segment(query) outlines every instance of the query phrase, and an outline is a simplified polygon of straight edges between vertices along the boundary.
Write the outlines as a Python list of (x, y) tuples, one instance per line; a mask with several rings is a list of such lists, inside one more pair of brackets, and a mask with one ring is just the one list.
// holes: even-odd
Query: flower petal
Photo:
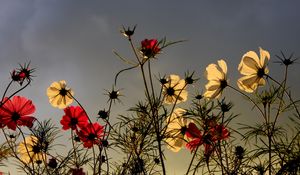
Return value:
[(224, 79), (224, 75), (221, 73), (216, 64), (211, 64), (207, 66), (206, 69), (206, 76), (207, 80), (217, 80)]
[(226, 62), (222, 59), (220, 60), (218, 60), (218, 64), (224, 74), (227, 74), (227, 66)]
[(257, 75), (250, 75), (248, 76), (244, 76), (239, 79), (238, 78), (237, 84), (240, 89), (247, 92), (252, 93), (257, 87), (258, 81), (257, 83), (258, 78)]
[(268, 62), (270, 58), (270, 56), (269, 52), (261, 48), (259, 48), (260, 52), (260, 65), (262, 68), (266, 67)]

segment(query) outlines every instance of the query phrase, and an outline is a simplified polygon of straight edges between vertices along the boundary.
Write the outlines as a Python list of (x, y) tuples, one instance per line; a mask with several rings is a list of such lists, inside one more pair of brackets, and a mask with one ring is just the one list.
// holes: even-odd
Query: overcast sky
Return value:
[[(122, 55), (129, 58), (133, 57), (126, 40), (119, 32), (122, 25), (127, 26), (138, 24), (134, 38), (137, 44), (145, 38), (166, 38), (172, 41), (185, 39), (189, 41), (165, 49), (153, 66), (154, 73), (163, 75), (172, 73), (183, 76), (186, 71), (194, 71), (204, 84), (203, 73), (207, 65), (222, 58), (226, 60), (228, 64), (230, 83), (234, 85), (238, 75), (237, 67), (243, 54), (250, 50), (258, 51), (259, 46), (271, 53), (270, 74), (280, 78), (282, 74), (282, 67), (273, 63), (281, 50), (289, 55), (294, 52), (296, 56), (300, 56), (300, 10), (300, 1), (289, 1), (273, 0), (251, 1), (234, 0), (230, 1), (216, 1), (212, 0), (202, 1), (197, 0), (191, 1), (132, 0), (128, 1), (72, 0), (0, 0), (0, 70), (1, 92), (9, 81), (9, 72), (19, 64), (31, 61), (31, 66), (37, 68), (32, 85), (20, 94), (33, 100), (37, 108), (37, 117), (42, 120), (50, 117), (59, 121), (62, 114), (61, 110), (55, 109), (50, 106), (46, 94), (46, 89), (52, 82), (64, 79), (75, 92), (76, 97), (81, 101), (91, 115), (95, 116), (99, 109), (106, 107), (107, 97), (103, 95), (104, 90), (112, 87), (114, 75), (121, 69), (126, 67), (111, 51), (116, 50)], [(126, 100), (121, 107), (125, 109), (129, 107), (127, 103), (134, 103), (141, 99), (143, 85), (137, 71), (130, 71), (121, 75), (118, 88), (122, 89)], [(295, 64), (290, 70), (291, 86), (295, 89), (300, 89), (299, 64)], [(196, 87), (201, 92), (204, 87), (203, 83)]]

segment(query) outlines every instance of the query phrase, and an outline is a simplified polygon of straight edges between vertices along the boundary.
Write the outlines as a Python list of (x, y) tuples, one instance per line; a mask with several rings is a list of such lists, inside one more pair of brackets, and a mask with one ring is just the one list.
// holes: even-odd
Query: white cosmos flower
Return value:
[(185, 113), (187, 111), (181, 108), (175, 108), (173, 112), (166, 120), (167, 127), (166, 131), (167, 137), (165, 140), (168, 145), (167, 147), (174, 152), (178, 152), (182, 147), (185, 147), (187, 138), (185, 135), (185, 132), (188, 125), (188, 124), (192, 121), (188, 119), (183, 117), (183, 116)]
[(205, 85), (206, 91), (203, 95), (204, 97), (209, 98), (218, 98), (221, 94), (223, 90), (227, 85), (227, 66), (226, 62), (222, 59), (220, 60), (218, 60), (218, 65), (216, 64), (211, 64), (206, 67), (206, 77), (208, 81), (209, 82)]
[(238, 78), (237, 84), (240, 89), (246, 92), (252, 93), (259, 86), (265, 85), (265, 81), (263, 77), (265, 75), (269, 73), (269, 69), (267, 68), (267, 64), (270, 58), (270, 55), (268, 51), (264, 50), (261, 48), (259, 48), (260, 52), (260, 59), (258, 56), (254, 51), (250, 51), (243, 55), (242, 59), (238, 67), (238, 69), (242, 75), (245, 75), (239, 79)]
[(167, 80), (167, 83), (163, 85), (163, 91), (164, 99), (164, 103), (169, 104), (174, 104), (176, 101), (176, 104), (183, 102), (187, 100), (188, 92), (185, 90), (186, 84), (184, 79), (179, 79), (181, 78), (177, 75), (170, 75)]

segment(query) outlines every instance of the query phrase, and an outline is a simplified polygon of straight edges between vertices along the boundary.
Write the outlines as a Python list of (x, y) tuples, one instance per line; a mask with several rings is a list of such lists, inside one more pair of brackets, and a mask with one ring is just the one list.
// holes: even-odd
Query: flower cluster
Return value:
[[(269, 69), (267, 67), (268, 62), (270, 58), (269, 52), (261, 48), (260, 49), (260, 59), (254, 51), (250, 51), (243, 55), (242, 59), (238, 67), (238, 69), (243, 76), (239, 80), (238, 78), (237, 84), (240, 90), (250, 93), (254, 92), (257, 88), (259, 86), (265, 85), (265, 81), (263, 77), (269, 73)], [(206, 67), (206, 72), (205, 72), (208, 83), (205, 85), (206, 91), (203, 95), (204, 97), (212, 99), (220, 97), (224, 89), (229, 85), (227, 75), (227, 63), (222, 59), (218, 61), (218, 65), (214, 64), (211, 64)]]
[[(26, 174), (56, 174), (60, 175), (69, 174), (76, 175), (95, 174), (167, 174), (165, 147), (176, 153), (186, 147), (190, 152), (192, 158), (185, 174), (201, 172), (211, 174), (217, 173), (226, 174), (251, 174), (254, 170), (262, 174), (269, 172), (269, 174), (295, 174), (299, 173), (300, 148), (299, 125), (300, 114), (298, 108), (298, 102), (293, 100), (291, 94), (287, 89), (287, 67), (296, 60), (291, 57), (286, 59), (279, 58), (286, 67), (285, 77), (284, 81), (277, 81), (269, 75), (268, 63), (270, 59), (270, 52), (259, 47), (259, 54), (253, 51), (248, 51), (243, 55), (237, 68), (242, 76), (237, 81), (235, 85), (230, 84), (226, 60), (222, 59), (208, 65), (205, 70), (205, 77), (207, 81), (204, 87), (204, 92), (197, 90), (193, 99), (189, 90), (195, 87), (198, 79), (194, 77), (194, 73), (187, 72), (184, 78), (174, 74), (164, 76), (156, 82), (151, 68), (152, 64), (151, 58), (156, 58), (163, 49), (172, 44), (180, 42), (167, 42), (165, 38), (159, 41), (155, 39), (147, 39), (138, 42), (138, 47), (135, 47), (133, 36), (136, 28), (124, 27), (122, 33), (128, 40), (137, 62), (127, 60), (116, 53), (123, 61), (131, 65), (117, 73), (112, 90), (105, 93), (108, 97), (108, 107), (100, 109), (95, 118), (91, 118), (81, 103), (76, 98), (72, 89), (68, 87), (66, 81), (62, 80), (51, 83), (46, 92), (50, 104), (62, 112), (60, 120), (61, 126), (57, 128), (48, 120), (40, 122), (34, 115), (36, 108), (32, 101), (18, 94), (31, 83), (33, 69), (29, 68), (29, 63), (10, 72), (11, 80), (4, 92), (0, 104), (0, 127), (6, 141), (0, 145), (0, 164), (7, 156), (14, 157)], [(130, 115), (121, 114), (110, 123), (113, 116), (112, 109), (116, 102), (120, 102), (119, 96), (124, 96), (119, 90), (115, 90), (118, 74), (132, 69), (140, 69), (145, 96), (138, 104), (129, 109)], [(261, 119), (256, 126), (242, 124), (245, 131), (234, 129), (230, 122), (238, 116), (232, 113), (233, 103), (225, 97), (230, 90), (242, 95), (251, 103)], [(64, 156), (52, 148), (61, 130), (68, 132), (71, 144), (67, 144), (65, 148), (71, 147)], [(279, 125), (279, 117), (291, 111), (295, 111), (293, 121), (297, 126), (290, 129), (298, 133), (291, 136)], [(236, 143), (239, 133), (247, 142), (256, 137), (255, 147), (259, 148), (254, 151), (240, 146)], [(111, 151), (115, 151), (124, 158), (112, 163)], [(12, 83), (19, 83), (17, 90), (10, 89)], [(257, 165), (257, 159), (267, 159), (262, 163)], [(257, 88), (266, 85), (270, 85), (270, 89), (264, 88)]]
[(204, 145), (205, 150), (203, 154), (208, 155), (213, 152), (218, 141), (221, 141), (229, 138), (229, 133), (228, 129), (223, 126), (225, 125), (219, 124), (213, 120), (207, 120), (202, 127), (203, 131), (200, 130), (192, 119), (185, 118), (184, 115), (188, 112), (181, 108), (176, 108), (172, 114), (166, 119), (167, 125), (167, 133), (168, 137), (164, 140), (167, 142), (169, 149), (177, 153), (181, 148), (185, 146), (192, 151), (195, 151), (199, 146)]
[(66, 81), (62, 80), (58, 82), (53, 82), (47, 90), (47, 96), (48, 94), (50, 104), (55, 107), (60, 108), (64, 108), (64, 112), (65, 114), (62, 118), (60, 122), (63, 130), (69, 130), (67, 129), (75, 130), (79, 138), (83, 143), (83, 147), (90, 148), (94, 145), (98, 145), (101, 144), (101, 139), (103, 136), (104, 131), (103, 126), (97, 123), (91, 123), (89, 118), (87, 114), (84, 109), (79, 106), (68, 106), (73, 102), (74, 96), (73, 97), (74, 92), (69, 88), (67, 88)]

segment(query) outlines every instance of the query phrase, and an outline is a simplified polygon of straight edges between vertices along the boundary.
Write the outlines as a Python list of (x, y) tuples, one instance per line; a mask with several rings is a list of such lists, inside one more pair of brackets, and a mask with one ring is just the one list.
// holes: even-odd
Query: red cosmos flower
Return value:
[(220, 141), (218, 140), (223, 140), (227, 139), (230, 135), (229, 131), (222, 125), (217, 125), (213, 128), (210, 129), (213, 131), (211, 131), (213, 134), (213, 138), (214, 136), (213, 140)]
[(6, 126), (12, 130), (16, 130), (16, 126), (26, 126), (31, 128), (35, 119), (35, 118), (31, 116), (29, 116), (35, 112), (35, 107), (32, 102), (32, 101), (27, 99), (27, 98), (19, 96), (15, 96), (11, 99), (4, 98), (4, 101), (6, 101), (0, 109), (0, 121), (1, 125)]
[(78, 135), (80, 139), (83, 143), (83, 146), (87, 148), (91, 148), (93, 145), (94, 144), (101, 144), (101, 138), (104, 134), (104, 130), (103, 126), (102, 126), (97, 123), (92, 123), (94, 124), (89, 123), (88, 124), (81, 128), (81, 129), (78, 133)]
[(64, 109), (65, 114), (62, 118), (60, 122), (62, 124), (63, 128), (61, 129), (66, 130), (67, 130), (71, 128), (72, 130), (79, 129), (76, 127), (82, 128), (86, 125), (88, 124), (88, 118), (83, 109), (79, 106), (71, 106)]
[(206, 131), (205, 131), (202, 136), (201, 132), (194, 123), (190, 123), (187, 129), (186, 133), (187, 137), (191, 139), (192, 140), (187, 143), (187, 148), (193, 151), (198, 147), (203, 144), (205, 149), (204, 154), (209, 156), (214, 150), (215, 149), (214, 145), (215, 145), (217, 141), (219, 141), (227, 139), (229, 136), (229, 131), (222, 125), (217, 124)]
[(142, 45), (141, 51), (144, 57), (147, 58), (155, 57), (155, 55), (159, 53), (161, 49), (158, 46), (158, 41), (155, 39), (149, 39), (151, 40), (146, 39), (142, 41), (141, 42), (141, 47)]
[(191, 139), (186, 145), (186, 147), (192, 151), (193, 151), (199, 146), (203, 144), (203, 141), (201, 132), (194, 123), (189, 123), (188, 127), (185, 133), (187, 137)]

